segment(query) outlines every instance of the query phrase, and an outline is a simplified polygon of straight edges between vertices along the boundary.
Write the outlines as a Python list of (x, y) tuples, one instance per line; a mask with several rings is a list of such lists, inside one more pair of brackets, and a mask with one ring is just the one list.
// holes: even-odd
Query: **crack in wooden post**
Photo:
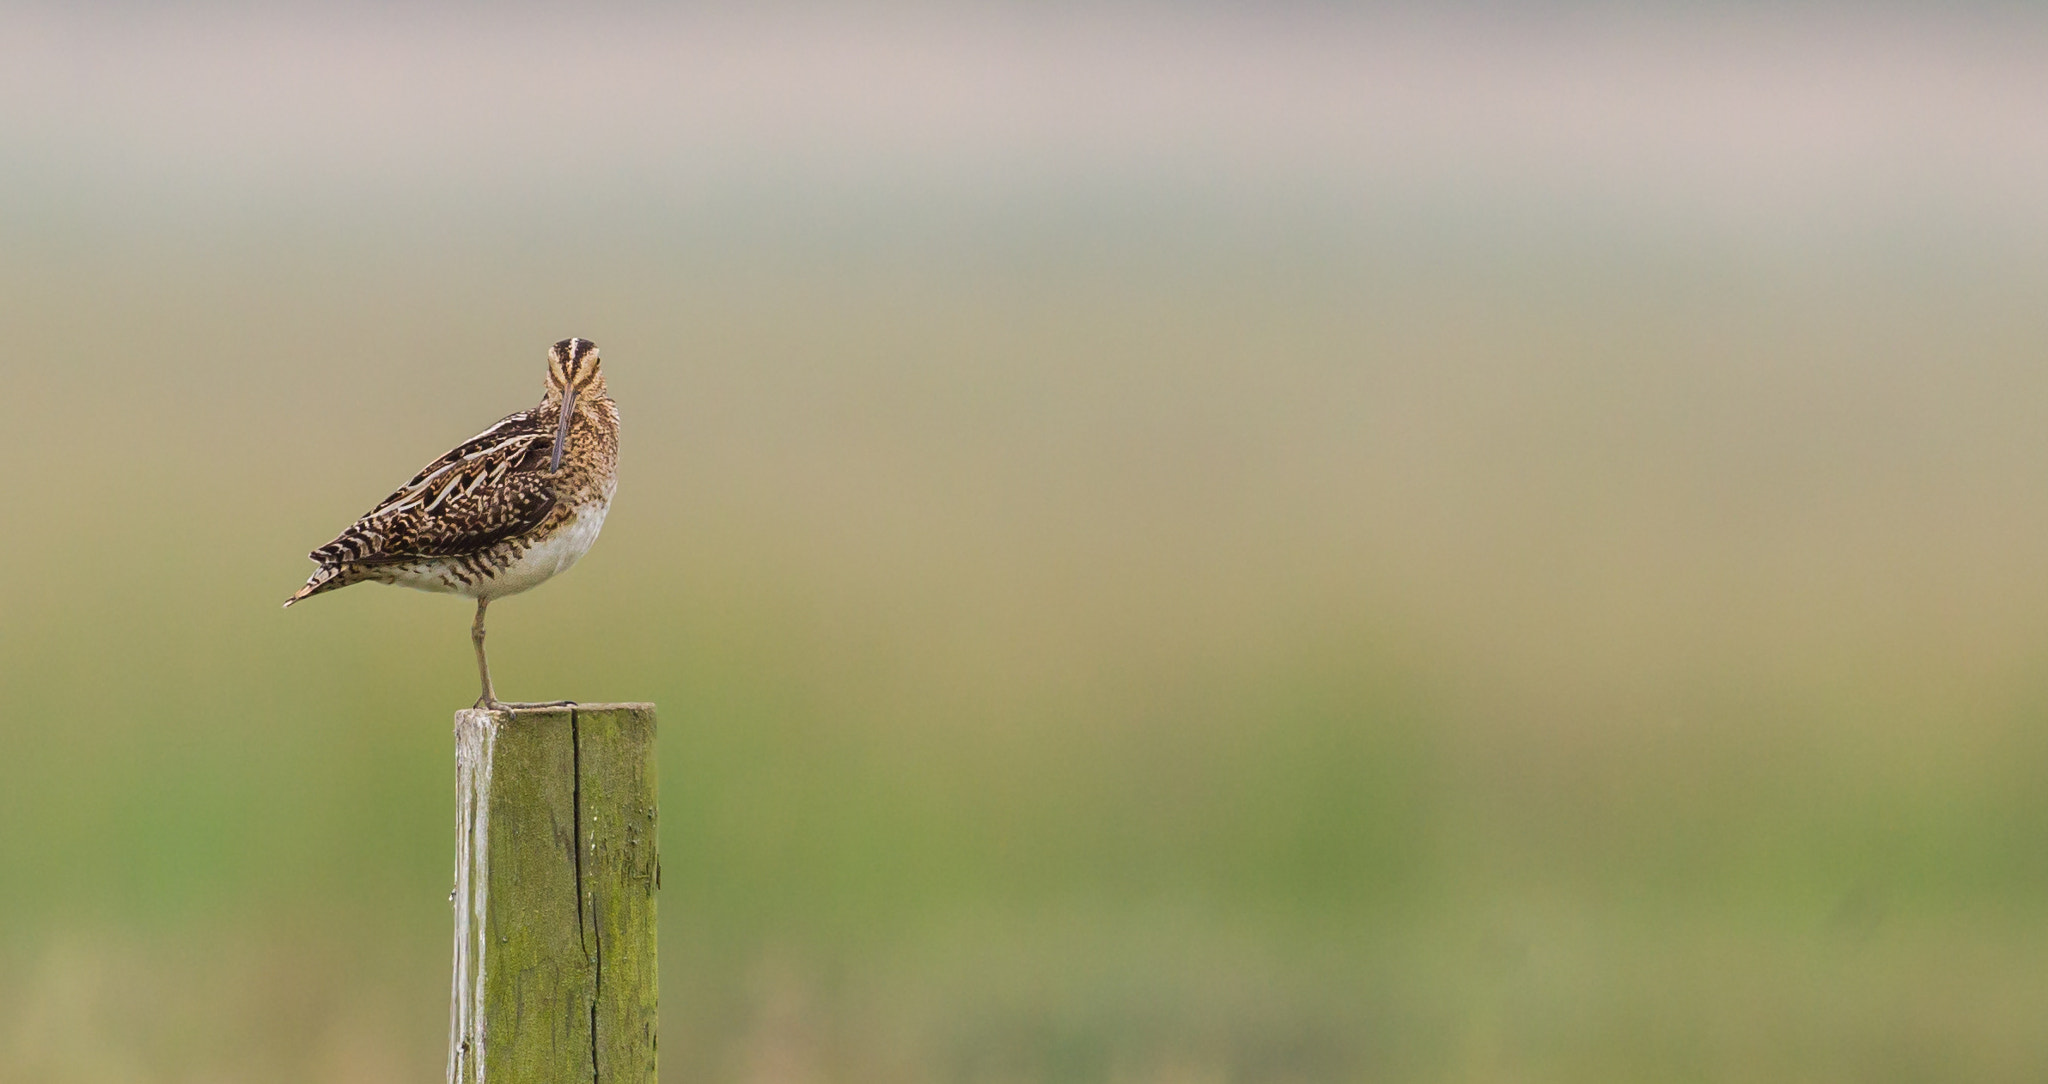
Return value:
[(655, 901), (658, 873), (654, 711), (651, 705), (626, 704), (501, 711), (468, 710), (456, 713), (457, 779), (456, 929), (448, 1084), (558, 1084), (583, 1077), (605, 1084), (655, 1084), (658, 1042)]

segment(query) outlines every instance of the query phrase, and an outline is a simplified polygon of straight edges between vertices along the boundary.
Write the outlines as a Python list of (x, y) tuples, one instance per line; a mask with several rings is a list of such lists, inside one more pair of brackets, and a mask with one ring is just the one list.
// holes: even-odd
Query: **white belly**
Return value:
[(609, 501), (587, 506), (545, 539), (530, 547), (507, 567), (476, 588), (475, 597), (494, 599), (526, 591), (573, 566), (592, 546), (598, 536), (608, 509)]

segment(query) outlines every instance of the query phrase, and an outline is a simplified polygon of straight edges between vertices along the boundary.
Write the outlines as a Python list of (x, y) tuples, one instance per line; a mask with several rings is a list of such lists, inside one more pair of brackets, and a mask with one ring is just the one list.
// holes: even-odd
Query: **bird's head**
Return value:
[(605, 389), (597, 346), (586, 338), (568, 338), (550, 347), (546, 389), (546, 401), (559, 404), (559, 423), (550, 466), (551, 472), (559, 469), (578, 398), (591, 401), (604, 396)]
[(550, 348), (546, 391), (549, 399), (569, 398), (572, 391), (578, 397), (603, 389), (599, 350), (589, 339), (569, 338), (556, 343)]

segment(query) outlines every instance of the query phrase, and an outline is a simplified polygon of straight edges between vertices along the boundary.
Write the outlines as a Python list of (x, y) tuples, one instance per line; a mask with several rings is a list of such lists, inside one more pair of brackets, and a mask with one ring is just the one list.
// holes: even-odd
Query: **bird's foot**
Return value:
[(510, 702), (500, 701), (493, 698), (479, 698), (474, 707), (482, 710), (511, 712), (521, 710), (577, 706), (577, 702), (572, 700), (561, 700), (542, 702)]

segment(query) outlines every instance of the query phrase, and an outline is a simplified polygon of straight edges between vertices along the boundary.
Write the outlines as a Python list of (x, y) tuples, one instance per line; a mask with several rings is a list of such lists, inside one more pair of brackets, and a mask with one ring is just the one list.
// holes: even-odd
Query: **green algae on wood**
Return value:
[(586, 1080), (606, 1084), (654, 1084), (657, 1060), (656, 891), (659, 887), (654, 708), (646, 703), (456, 713), (458, 816), (455, 903), (456, 929), (448, 1084), (551, 1084)]

